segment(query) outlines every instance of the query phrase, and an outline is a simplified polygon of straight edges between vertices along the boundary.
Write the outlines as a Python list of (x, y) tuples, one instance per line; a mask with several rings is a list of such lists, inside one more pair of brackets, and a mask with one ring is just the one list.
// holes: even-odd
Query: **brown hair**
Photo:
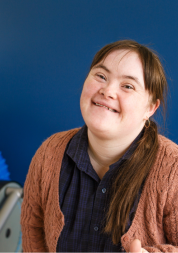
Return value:
[[(106, 222), (104, 232), (111, 234), (113, 243), (116, 244), (120, 241), (121, 236), (126, 232), (126, 226), (129, 218), (129, 214), (136, 198), (138, 197), (138, 193), (156, 158), (158, 147), (158, 135), (157, 126), (155, 122), (151, 120), (148, 128), (145, 127), (143, 135), (137, 144), (138, 145), (136, 149), (129, 159), (123, 164), (115, 178), (111, 191), (111, 198), (109, 207), (106, 218)], [(90, 70), (96, 65), (107, 57), (108, 54), (116, 50), (125, 49), (131, 51), (135, 51), (139, 56), (142, 62), (144, 75), (145, 88), (152, 97), (152, 103), (156, 103), (157, 99), (159, 99), (163, 108), (164, 113), (165, 115), (165, 101), (167, 90), (167, 83), (163, 67), (156, 53), (144, 46), (132, 40), (122, 40), (107, 45), (97, 52), (91, 65)]]

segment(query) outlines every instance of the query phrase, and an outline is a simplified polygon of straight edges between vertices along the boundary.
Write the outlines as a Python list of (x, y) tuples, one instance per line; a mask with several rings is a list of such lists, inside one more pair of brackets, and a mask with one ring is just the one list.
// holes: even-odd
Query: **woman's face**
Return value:
[(117, 50), (112, 52), (102, 61), (93, 67), (86, 78), (81, 96), (80, 103), (82, 115), (86, 124), (91, 132), (103, 138), (110, 139), (116, 139), (124, 136), (126, 137), (135, 138), (143, 128), (146, 119), (148, 119), (155, 111), (159, 105), (159, 101), (155, 105), (151, 103), (151, 98), (148, 92), (145, 88), (142, 63), (137, 53), (126, 50)]

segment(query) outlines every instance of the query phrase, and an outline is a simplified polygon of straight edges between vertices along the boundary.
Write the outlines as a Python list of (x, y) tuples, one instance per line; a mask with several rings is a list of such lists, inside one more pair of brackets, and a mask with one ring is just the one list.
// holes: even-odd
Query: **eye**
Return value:
[(98, 77), (106, 81), (106, 79), (104, 75), (100, 74), (96, 74)]
[(124, 88), (129, 89), (134, 89), (134, 87), (133, 86), (129, 84), (127, 84), (123, 85)]

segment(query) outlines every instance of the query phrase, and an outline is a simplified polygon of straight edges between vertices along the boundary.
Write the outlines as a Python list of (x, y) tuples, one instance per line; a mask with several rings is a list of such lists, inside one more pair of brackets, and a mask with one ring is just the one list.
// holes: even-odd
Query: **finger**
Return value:
[(141, 248), (142, 252), (143, 253), (150, 253), (148, 251), (143, 248)]
[(141, 243), (140, 240), (136, 239), (133, 241), (132, 242), (130, 246), (130, 252), (141, 253), (142, 253)]

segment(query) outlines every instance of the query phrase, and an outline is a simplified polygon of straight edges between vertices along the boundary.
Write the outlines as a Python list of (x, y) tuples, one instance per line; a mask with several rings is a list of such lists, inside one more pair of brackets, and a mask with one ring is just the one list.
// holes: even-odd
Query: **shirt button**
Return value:
[(102, 191), (102, 193), (106, 193), (106, 188), (103, 188)]
[(98, 227), (96, 225), (94, 228), (95, 231), (98, 231)]

